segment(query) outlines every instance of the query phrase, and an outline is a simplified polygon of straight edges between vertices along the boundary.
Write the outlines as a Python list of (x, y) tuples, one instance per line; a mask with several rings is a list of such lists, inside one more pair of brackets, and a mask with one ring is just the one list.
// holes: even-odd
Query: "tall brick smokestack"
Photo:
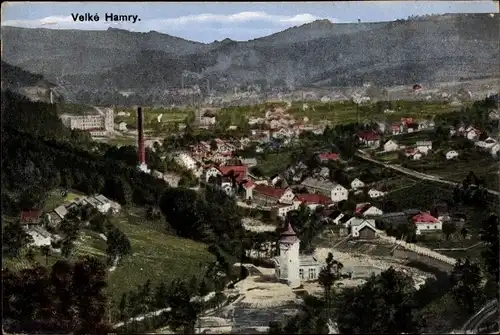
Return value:
[(142, 108), (138, 106), (137, 113), (137, 120), (138, 142), (138, 164), (141, 165), (145, 164), (145, 150), (144, 141), (143, 120), (143, 115)]

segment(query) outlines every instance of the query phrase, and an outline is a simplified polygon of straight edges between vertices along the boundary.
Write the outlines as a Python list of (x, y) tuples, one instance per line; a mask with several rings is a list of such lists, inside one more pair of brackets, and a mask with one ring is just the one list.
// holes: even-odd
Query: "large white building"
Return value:
[(304, 255), (300, 255), (299, 251), (300, 247), (300, 241), (289, 222), (287, 228), (281, 235), (279, 242), (280, 255), (273, 258), (275, 265), (275, 274), (278, 280), (286, 281), (291, 288), (296, 288), (300, 287), (302, 281), (311, 281), (317, 279), (320, 271), (320, 263), (312, 256)]
[(114, 114), (113, 110), (108, 108), (104, 112), (97, 109), (95, 113), (88, 113), (84, 115), (72, 115), (64, 114), (60, 116), (62, 123), (67, 127), (71, 129), (77, 129), (90, 131), (92, 136), (104, 136), (108, 135), (114, 131)]

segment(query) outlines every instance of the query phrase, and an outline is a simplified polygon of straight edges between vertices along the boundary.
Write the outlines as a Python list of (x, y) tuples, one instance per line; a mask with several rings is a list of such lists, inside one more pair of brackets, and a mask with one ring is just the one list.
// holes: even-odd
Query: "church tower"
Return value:
[(287, 223), (286, 230), (281, 234), (279, 242), (280, 254), (280, 264), (281, 278), (287, 279), (288, 285), (292, 288), (297, 288), (301, 285), (300, 274), (299, 275), (300, 263), (299, 253), (300, 245), (300, 241), (297, 236), (290, 224), (291, 223)]

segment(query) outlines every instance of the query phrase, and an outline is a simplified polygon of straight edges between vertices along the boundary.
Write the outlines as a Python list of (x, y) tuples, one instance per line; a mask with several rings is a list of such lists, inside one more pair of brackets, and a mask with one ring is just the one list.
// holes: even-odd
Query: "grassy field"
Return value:
[(461, 182), (469, 173), (471, 170), (477, 176), (485, 179), (486, 187), (493, 189), (497, 189), (499, 184), (499, 162), (488, 156), (481, 156), (476, 159), (452, 161), (447, 161), (441, 158), (437, 158), (434, 160), (408, 161), (408, 167), (417, 171), (433, 175), (439, 176), (447, 180)]
[[(162, 115), (161, 119), (161, 123), (178, 122), (182, 122), (188, 114), (187, 110), (174, 109), (154, 108), (143, 108), (144, 122), (145, 128), (150, 128), (153, 123), (158, 123), (157, 118)], [(126, 122), (129, 128), (135, 128), (136, 122), (137, 124), (136, 110), (132, 108), (122, 109), (119, 108), (115, 110), (115, 123)], [(123, 112), (131, 114), (128, 116), (122, 116), (116, 115), (120, 112)]]
[[(72, 254), (69, 259), (71, 261), (76, 261), (79, 257), (89, 255), (93, 256), (104, 262), (106, 261), (106, 257), (105, 253), (106, 247), (106, 243), (97, 233), (85, 229), (80, 232), (80, 236), (75, 242), (75, 247)], [(31, 267), (34, 263), (30, 262), (25, 256), (25, 252), (23, 252), (19, 258), (11, 259), (2, 259), (2, 265), (10, 268), (16, 271)], [(58, 253), (51, 251), (47, 260), (47, 265), (51, 266), (58, 260), (63, 259), (61, 255)], [(46, 259), (39, 249), (35, 249), (35, 261), (43, 265), (46, 265)]]
[(409, 146), (411, 145), (415, 145), (417, 141), (425, 141), (430, 140), (431, 136), (434, 132), (434, 130), (420, 130), (422, 131), (418, 131), (411, 133), (407, 133), (395, 135), (391, 136), (391, 139), (395, 140), (398, 144), (403, 145)]
[(166, 234), (156, 229), (152, 229), (147, 223), (143, 225), (143, 219), (130, 215), (122, 214), (113, 221), (117, 227), (127, 235), (132, 245), (132, 254), (119, 261), (117, 268), (109, 274), (107, 289), (113, 301), (118, 303), (122, 293), (135, 289), (137, 285), (145, 283), (149, 278), (154, 286), (163, 281), (167, 283), (176, 278), (189, 278), (193, 275), (199, 275), (203, 273), (201, 266), (205, 265), (210, 261), (214, 260), (214, 256), (208, 252), (206, 245), (189, 240)]
[(416, 181), (410, 178), (402, 176), (395, 176), (397, 177), (387, 178), (375, 183), (374, 188), (380, 190), (384, 189), (384, 192), (395, 192), (414, 186), (416, 183)]
[[(127, 256), (120, 260), (115, 270), (108, 273), (108, 286), (106, 290), (114, 305), (118, 304), (122, 294), (136, 288), (140, 284), (144, 284), (149, 278), (154, 288), (161, 280), (167, 283), (176, 278), (188, 279), (193, 275), (203, 275), (202, 267), (211, 261), (215, 260), (214, 256), (208, 252), (207, 245), (164, 233), (160, 222), (155, 223), (144, 219), (143, 216), (136, 216), (129, 212), (124, 212), (112, 218), (113, 223), (128, 236), (132, 247), (132, 254)], [(82, 256), (91, 255), (106, 263), (107, 259), (106, 252), (107, 243), (99, 234), (84, 228), (75, 242), (75, 248), (69, 260), (74, 261)], [(19, 258), (11, 259), (2, 258), (2, 268), (7, 267), (15, 271), (30, 267), (35, 264), (27, 260), (24, 252)], [(58, 253), (52, 251), (48, 258), (48, 266), (52, 265), (63, 257)], [(46, 260), (39, 249), (35, 249), (35, 261), (45, 266)], [(77, 195), (75, 194), (68, 194), (68, 199)]]

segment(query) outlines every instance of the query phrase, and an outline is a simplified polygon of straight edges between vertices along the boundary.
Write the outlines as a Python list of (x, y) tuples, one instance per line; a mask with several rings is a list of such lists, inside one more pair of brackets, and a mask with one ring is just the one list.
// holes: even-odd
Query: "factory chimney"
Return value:
[(137, 120), (138, 142), (138, 163), (139, 169), (143, 170), (145, 173), (147, 169), (148, 170), (146, 165), (145, 156), (145, 145), (144, 141), (143, 120), (143, 115), (142, 108), (138, 106), (137, 113)]

